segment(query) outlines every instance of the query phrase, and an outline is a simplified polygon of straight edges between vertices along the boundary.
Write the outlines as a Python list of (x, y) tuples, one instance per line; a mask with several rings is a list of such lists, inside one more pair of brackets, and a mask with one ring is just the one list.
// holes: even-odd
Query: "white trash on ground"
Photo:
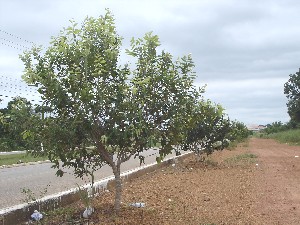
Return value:
[(85, 218), (89, 218), (92, 214), (94, 212), (94, 208), (92, 207), (88, 207), (88, 209), (87, 207), (83, 213), (83, 217)]
[(31, 216), (32, 219), (36, 221), (38, 221), (42, 219), (43, 217), (43, 215), (39, 212), (36, 210), (34, 210), (34, 212)]
[(133, 203), (129, 204), (129, 206), (138, 207), (136, 208), (141, 208), (145, 207), (145, 203), (142, 203), (138, 202), (137, 203)]

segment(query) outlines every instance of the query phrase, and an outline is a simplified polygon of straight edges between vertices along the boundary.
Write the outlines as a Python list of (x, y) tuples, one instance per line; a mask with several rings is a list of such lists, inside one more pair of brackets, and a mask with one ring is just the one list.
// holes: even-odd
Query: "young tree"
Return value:
[(291, 119), (291, 121), (298, 123), (300, 122), (300, 72), (296, 72), (295, 74), (291, 74), (289, 75), (289, 79), (284, 85), (284, 94), (287, 96), (288, 100), (287, 106), (288, 108), (288, 113)]
[(228, 116), (224, 112), (224, 110), (221, 105), (212, 103), (210, 100), (205, 100), (201, 99), (195, 104), (194, 111), (191, 115), (189, 125), (186, 130), (185, 138), (181, 145), (181, 150), (190, 150), (196, 153), (200, 162), (204, 160), (203, 154), (210, 155), (216, 150), (222, 150), (229, 146), (230, 143), (234, 141), (240, 142), (241, 141), (248, 137), (249, 133), (248, 129), (243, 123), (235, 121), (231, 121)]
[(214, 104), (209, 100), (205, 101), (201, 99), (195, 107), (190, 126), (187, 130), (186, 140), (181, 147), (185, 150), (191, 150), (195, 152), (198, 156), (199, 160), (203, 158), (200, 156), (204, 153), (208, 155), (213, 153), (215, 149), (221, 150), (228, 146), (227, 137), (230, 130), (230, 121), (226, 118), (222, 107), (218, 104)]
[(142, 109), (136, 115), (136, 122), (143, 123), (143, 127), (147, 127), (147, 136), (152, 138), (151, 142), (155, 142), (160, 141), (161, 147), (159, 161), (166, 155), (170, 153), (174, 146), (182, 142), (183, 134), (189, 126), (189, 121), (194, 109), (194, 106), (204, 89), (197, 89), (193, 84), (195, 73), (193, 72), (194, 64), (190, 55), (177, 59), (174, 64), (171, 54), (163, 50), (161, 54), (157, 54), (157, 48), (159, 45), (158, 37), (149, 33), (142, 39), (132, 39), (131, 44), (131, 49), (126, 51), (128, 54), (137, 58), (136, 63), (136, 68), (133, 72), (134, 76), (132, 80), (133, 87), (132, 88), (134, 94), (133, 102), (136, 108)]
[(231, 121), (231, 129), (229, 133), (228, 137), (230, 141), (235, 141), (240, 142), (244, 140), (249, 137), (249, 136), (252, 132), (248, 130), (247, 126), (243, 123), (238, 121)]
[[(118, 65), (122, 37), (117, 34), (113, 17), (108, 10), (105, 15), (98, 18), (86, 18), (80, 28), (74, 21), (71, 26), (63, 30), (59, 36), (52, 38), (51, 45), (43, 54), (41, 48), (34, 47), (31, 51), (25, 52), (21, 57), (25, 65), (24, 80), (31, 85), (37, 83), (48, 114), (44, 119), (40, 128), (28, 133), (37, 140), (42, 141), (50, 159), (58, 169), (57, 174), (63, 175), (62, 167), (73, 167), (76, 175), (93, 174), (94, 169), (107, 163), (112, 169), (116, 180), (115, 209), (117, 213), (120, 209), (122, 187), (120, 173), (121, 164), (129, 159), (135, 154), (147, 149), (160, 140), (162, 146), (160, 152), (162, 157), (171, 152), (171, 144), (176, 144), (176, 138), (180, 132), (181, 123), (185, 124), (186, 116), (194, 100), (200, 95), (193, 85), (194, 74), (192, 70), (194, 66), (190, 56), (184, 57), (173, 63), (171, 54), (163, 52), (157, 55), (158, 37), (149, 33), (143, 38), (132, 40), (131, 48), (126, 52), (136, 59), (136, 68), (132, 73), (127, 65)], [(96, 146), (91, 150), (87, 147), (91, 145)]]

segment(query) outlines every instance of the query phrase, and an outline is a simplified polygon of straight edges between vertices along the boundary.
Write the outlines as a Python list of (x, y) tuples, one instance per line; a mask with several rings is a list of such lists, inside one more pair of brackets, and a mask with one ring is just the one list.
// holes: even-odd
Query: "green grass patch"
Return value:
[(20, 161), (25, 163), (30, 162), (43, 161), (48, 159), (47, 156), (42, 156), (44, 157), (38, 156), (40, 157), (34, 157), (32, 154), (28, 153), (20, 153), (16, 154), (12, 154), (4, 155), (0, 155), (0, 166), (7, 165), (17, 164)]
[(230, 150), (230, 151), (235, 149), (239, 146), (244, 147), (248, 147), (249, 145), (249, 138), (247, 138), (245, 139), (232, 141), (226, 149)]
[(265, 138), (269, 138), (274, 139), (280, 142), (281, 143), (287, 143), (293, 145), (300, 145), (300, 129), (297, 129), (293, 130), (289, 130), (276, 133), (274, 133), (267, 135), (262, 136)]
[(239, 164), (244, 164), (255, 163), (256, 161), (257, 156), (255, 154), (249, 153), (244, 153), (239, 155), (238, 155), (225, 159), (224, 162), (230, 164), (230, 165)]
[(205, 165), (214, 167), (218, 166), (218, 162), (215, 161), (211, 159), (205, 159), (204, 164), (205, 162)]
[[(68, 206), (59, 208), (49, 211), (45, 212), (45, 216), (43, 219), (44, 224), (50, 223), (48, 224), (54, 224), (53, 221), (52, 222), (53, 218), (55, 220), (54, 222), (59, 221), (66, 221), (70, 222), (67, 224), (76, 224), (76, 221), (78, 221), (78, 219), (76, 219), (74, 215), (80, 214), (80, 213), (79, 209), (76, 208), (71, 206)], [(83, 222), (85, 221), (80, 221)]]

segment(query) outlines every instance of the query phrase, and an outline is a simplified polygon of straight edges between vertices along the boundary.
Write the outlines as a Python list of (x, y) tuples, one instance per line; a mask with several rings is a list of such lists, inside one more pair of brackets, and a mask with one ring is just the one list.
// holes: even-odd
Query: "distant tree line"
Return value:
[(292, 129), (294, 129), (298, 126), (297, 125), (290, 121), (288, 123), (284, 123), (280, 121), (276, 121), (274, 122), (266, 125), (266, 129), (265, 127), (262, 131), (267, 134), (276, 133)]
[(290, 74), (289, 77), (288, 81), (284, 84), (284, 93), (286, 96), (288, 100), (287, 105), (287, 111), (290, 117), (290, 120), (286, 123), (284, 123), (280, 121), (276, 121), (270, 124), (267, 124), (265, 129), (263, 129), (263, 133), (269, 134), (274, 133), (276, 133), (292, 129), (299, 129), (300, 127), (300, 71), (294, 74)]
[(33, 124), (37, 121), (41, 119), (41, 115), (38, 111), (39, 106), (37, 107), (33, 106), (32, 103), (25, 98), (19, 96), (15, 96), (13, 100), (9, 102), (5, 108), (0, 108), (0, 151), (5, 151), (24, 150), (31, 149), (33, 146), (29, 141), (24, 139), (24, 135), (27, 130), (30, 129)]

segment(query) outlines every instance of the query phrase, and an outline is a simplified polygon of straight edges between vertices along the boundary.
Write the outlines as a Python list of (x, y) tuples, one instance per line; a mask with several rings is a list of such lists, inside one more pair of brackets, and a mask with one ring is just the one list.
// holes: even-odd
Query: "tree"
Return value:
[(190, 150), (196, 153), (200, 162), (204, 160), (203, 154), (210, 155), (216, 150), (222, 150), (228, 147), (230, 143), (235, 141), (240, 142), (247, 138), (250, 134), (247, 128), (243, 123), (235, 121), (231, 121), (224, 111), (223, 107), (219, 104), (212, 103), (210, 100), (198, 99), (197, 103), (194, 106), (194, 112), (190, 114), (190, 118), (189, 123), (185, 130), (185, 135), (183, 140), (181, 144), (180, 143), (181, 150)]
[[(163, 50), (161, 54), (157, 54), (157, 48), (159, 45), (158, 37), (149, 33), (142, 39), (131, 39), (131, 49), (126, 52), (137, 59), (136, 64), (136, 69), (133, 71), (134, 77), (132, 81), (133, 86), (132, 90), (134, 94), (133, 102), (136, 108), (142, 109), (135, 114), (135, 122), (142, 124), (143, 136), (152, 137), (147, 141), (153, 143), (160, 141), (161, 146), (160, 153), (160, 157), (156, 160), (161, 161), (166, 155), (170, 153), (174, 146), (182, 142), (183, 135), (189, 125), (190, 116), (194, 113), (194, 107), (203, 90), (202, 88), (198, 89), (192, 84), (196, 74), (193, 72), (194, 64), (190, 55), (177, 59), (174, 64), (171, 54)], [(147, 127), (147, 131), (145, 134), (145, 127)]]
[(248, 129), (246, 125), (244, 123), (237, 121), (232, 121), (231, 124), (231, 129), (228, 135), (228, 139), (231, 141), (235, 141), (240, 142), (246, 139), (251, 133)]
[(288, 113), (291, 119), (291, 121), (298, 123), (300, 122), (300, 73), (298, 72), (294, 73), (296, 74), (291, 74), (289, 75), (289, 79), (284, 85), (284, 94), (287, 96), (288, 100), (287, 106), (288, 108)]
[[(157, 55), (157, 48), (160, 44), (157, 36), (150, 33), (136, 40), (132, 39), (131, 48), (126, 52), (136, 59), (136, 68), (131, 72), (128, 65), (118, 65), (122, 38), (117, 34), (113, 16), (107, 9), (106, 15), (95, 18), (86, 18), (80, 28), (73, 20), (71, 26), (63, 30), (59, 36), (52, 38), (51, 45), (43, 54), (41, 48), (35, 47), (20, 56), (25, 65), (24, 81), (30, 84), (38, 84), (38, 90), (42, 97), (47, 115), (41, 122), (39, 129), (28, 130), (29, 136), (37, 143), (42, 141), (49, 158), (54, 164), (58, 175), (63, 175), (63, 167), (73, 167), (76, 176), (93, 175), (94, 168), (100, 168), (103, 164), (107, 164), (112, 168), (116, 182), (115, 209), (117, 213), (120, 209), (122, 187), (121, 185), (120, 168), (122, 163), (128, 160), (134, 155), (151, 147), (157, 142), (161, 143), (159, 161), (171, 151), (171, 145), (176, 143), (179, 138), (183, 124), (187, 124), (188, 114), (191, 110), (195, 98), (199, 97), (199, 92), (193, 85), (194, 74), (192, 69), (194, 65), (190, 56), (185, 56), (174, 62), (170, 53), (163, 52)], [(36, 150), (34, 154), (40, 154), (40, 150)]]
[(18, 96), (13, 98), (13, 100), (9, 102), (6, 108), (0, 110), (1, 114), (2, 114), (1, 118), (0, 127), (0, 135), (1, 149), (5, 149), (9, 151), (20, 149), (28, 149), (31, 144), (23, 139), (23, 132), (27, 130), (32, 124), (32, 121), (37, 118), (37, 116), (34, 111), (32, 104), (25, 98), (23, 98)]
[(197, 103), (194, 108), (195, 112), (192, 114), (191, 123), (187, 130), (186, 139), (182, 145), (182, 149), (187, 150), (191, 150), (195, 152), (198, 156), (199, 160), (203, 160), (201, 156), (204, 153), (208, 155), (213, 153), (215, 149), (221, 150), (228, 146), (228, 142), (226, 140), (227, 136), (230, 131), (230, 121), (226, 117), (221, 106), (222, 105), (214, 104), (209, 100), (206, 101), (202, 100)]
[(266, 128), (264, 129), (263, 130), (264, 133), (268, 134), (281, 132), (286, 130), (290, 129), (287, 124), (284, 124), (280, 121), (274, 121), (276, 122), (272, 122), (272, 124), (268, 124)]

